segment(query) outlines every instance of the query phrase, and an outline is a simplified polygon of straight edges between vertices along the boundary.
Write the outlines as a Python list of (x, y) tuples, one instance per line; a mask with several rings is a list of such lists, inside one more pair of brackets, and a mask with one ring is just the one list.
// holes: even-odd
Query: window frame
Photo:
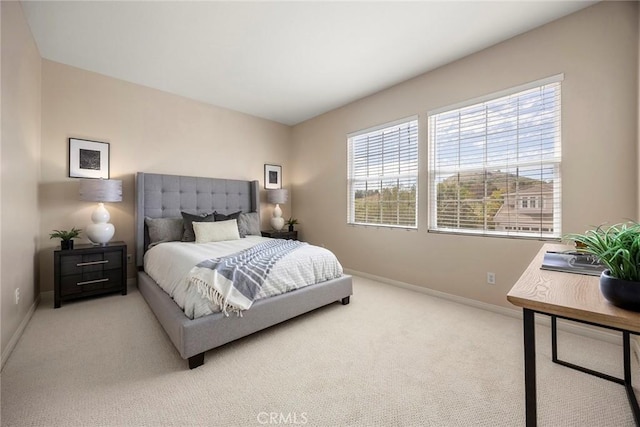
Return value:
[[(420, 159), (420, 143), (419, 132), (420, 122), (418, 114), (408, 117), (385, 123), (358, 131), (347, 134), (347, 225), (355, 226), (374, 227), (379, 227), (412, 230), (418, 230), (418, 225), (419, 197), (418, 192), (420, 181), (419, 167)], [(354, 177), (354, 166), (353, 139), (363, 135), (372, 134), (391, 128), (403, 126), (407, 124), (407, 128), (412, 128), (415, 132), (415, 137), (412, 141), (415, 154), (415, 169), (413, 173), (380, 175), (376, 177), (372, 176), (362, 177)], [(401, 224), (362, 222), (356, 221), (355, 194), (354, 184), (358, 182), (375, 181), (373, 180), (384, 181), (385, 179), (389, 180), (398, 179), (413, 179), (412, 185), (415, 187), (415, 208), (413, 221), (414, 225)], [(384, 187), (381, 182), (380, 187)], [(400, 202), (399, 198), (396, 202)]]
[[(562, 213), (561, 174), (562, 152), (562, 83), (564, 79), (564, 74), (557, 74), (549, 77), (437, 109), (428, 112), (426, 122), (428, 131), (427, 148), (429, 157), (428, 166), (428, 232), (462, 235), (556, 241), (561, 239), (562, 233)], [(541, 173), (546, 169), (553, 170), (552, 196), (550, 200), (545, 201), (543, 195), (535, 196), (529, 194), (516, 196), (515, 204), (519, 209), (523, 209), (520, 205), (526, 200), (529, 209), (539, 210), (542, 214), (544, 208), (550, 203), (552, 210), (552, 228), (540, 221), (539, 231), (534, 233), (526, 231), (524, 226), (518, 231), (518, 224), (509, 223), (504, 226), (504, 230), (497, 230), (488, 228), (486, 217), (482, 228), (446, 227), (438, 226), (438, 173), (447, 168), (436, 168), (437, 156), (436, 145), (432, 118), (437, 115), (489, 103), (505, 97), (519, 94), (532, 89), (540, 88), (557, 83), (557, 102), (555, 106), (553, 159), (531, 162), (519, 161), (509, 168), (526, 168), (537, 162), (540, 166)], [(484, 133), (485, 140), (483, 148), (484, 164), (480, 167), (458, 167), (457, 173), (490, 172), (495, 168), (486, 163), (487, 150), (486, 133)], [(481, 204), (486, 207), (488, 203), (485, 196)], [(507, 202), (507, 192), (502, 204)], [(464, 200), (458, 196), (458, 203)], [(536, 205), (535, 209), (531, 207), (532, 203)], [(460, 210), (458, 207), (458, 218)]]

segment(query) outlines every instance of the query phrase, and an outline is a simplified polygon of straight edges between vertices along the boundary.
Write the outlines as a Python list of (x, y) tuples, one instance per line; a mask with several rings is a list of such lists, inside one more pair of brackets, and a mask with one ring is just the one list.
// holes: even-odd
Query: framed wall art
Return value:
[(69, 177), (82, 178), (98, 178), (109, 179), (110, 175), (109, 168), (109, 151), (110, 147), (109, 143), (85, 140), (73, 138), (69, 138)]
[(264, 175), (265, 173), (264, 182), (264, 189), (282, 189), (282, 167), (278, 165), (274, 165), (264, 164)]

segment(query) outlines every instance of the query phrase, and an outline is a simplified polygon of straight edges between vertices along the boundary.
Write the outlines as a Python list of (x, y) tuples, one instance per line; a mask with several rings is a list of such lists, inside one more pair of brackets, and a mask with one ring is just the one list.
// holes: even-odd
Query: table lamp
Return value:
[(104, 205), (105, 202), (122, 202), (122, 180), (100, 179), (81, 179), (79, 192), (81, 201), (99, 202), (98, 207), (92, 212), (91, 218), (93, 222), (86, 227), (85, 232), (87, 236), (94, 244), (105, 245), (110, 241), (115, 232), (115, 228), (113, 224), (109, 223), (110, 215)]
[(278, 204), (282, 203), (286, 203), (288, 196), (288, 191), (285, 189), (271, 189), (267, 191), (267, 201), (272, 204), (276, 205), (273, 212), (273, 216), (271, 219), (271, 225), (274, 230), (279, 231), (284, 227), (285, 221), (282, 217), (282, 211)]

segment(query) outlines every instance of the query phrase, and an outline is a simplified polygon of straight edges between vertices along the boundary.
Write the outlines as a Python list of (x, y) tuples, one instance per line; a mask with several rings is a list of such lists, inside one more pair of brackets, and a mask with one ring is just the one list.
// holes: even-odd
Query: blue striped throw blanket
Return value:
[(270, 271), (277, 262), (292, 251), (308, 243), (290, 240), (270, 240), (234, 254), (227, 256), (205, 260), (196, 265), (189, 273), (189, 282), (197, 285), (198, 292), (219, 307), (227, 317), (229, 310), (241, 316), (241, 311), (249, 309), (260, 291)]

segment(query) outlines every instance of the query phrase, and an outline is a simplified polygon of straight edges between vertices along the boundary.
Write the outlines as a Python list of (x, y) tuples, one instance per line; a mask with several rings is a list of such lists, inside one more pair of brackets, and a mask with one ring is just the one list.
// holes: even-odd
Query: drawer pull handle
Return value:
[(109, 262), (109, 260), (104, 260), (100, 261), (88, 262), (82, 263), (78, 263), (77, 265), (78, 267), (85, 266), (96, 265), (101, 264), (105, 264)]
[(108, 282), (109, 280), (109, 278), (102, 278), (104, 279), (90, 280), (92, 281), (77, 282), (76, 286), (77, 285), (80, 286), (90, 284), (104, 282)]

